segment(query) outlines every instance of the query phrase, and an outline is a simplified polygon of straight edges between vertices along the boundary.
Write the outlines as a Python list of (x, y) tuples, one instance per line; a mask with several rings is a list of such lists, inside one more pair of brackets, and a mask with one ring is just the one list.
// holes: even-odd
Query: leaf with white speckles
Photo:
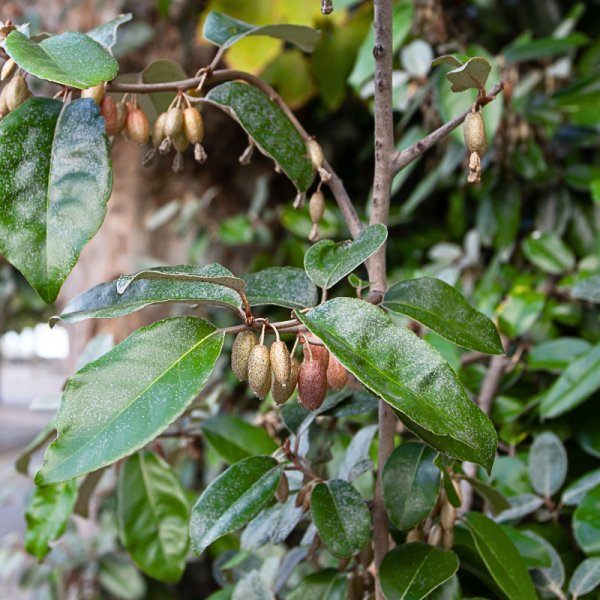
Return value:
[(46, 451), (44, 463), (36, 476), (36, 484), (41, 485), (65, 481), (106, 466), (138, 450), (154, 439), (180, 416), (204, 386), (220, 354), (224, 337), (211, 323), (196, 317), (180, 317), (159, 322), (135, 332), (119, 345), (94, 362), (87, 365), (71, 378), (63, 395), (56, 422), (59, 437)]
[(461, 92), (471, 88), (485, 90), (486, 83), (492, 68), (490, 64), (485, 58), (480, 57), (476, 57), (471, 59), (466, 63), (460, 67), (447, 73), (447, 78), (452, 84), (452, 92)]
[(288, 267), (272, 267), (243, 277), (246, 283), (246, 292), (250, 305), (254, 306), (270, 304), (293, 309), (302, 309), (315, 306), (318, 300), (317, 289), (303, 269)]

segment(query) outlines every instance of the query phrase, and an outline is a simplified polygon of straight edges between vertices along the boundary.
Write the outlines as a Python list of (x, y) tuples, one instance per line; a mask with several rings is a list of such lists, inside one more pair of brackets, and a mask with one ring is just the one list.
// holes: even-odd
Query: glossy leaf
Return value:
[(284, 405), (280, 412), (283, 423), (293, 434), (301, 433), (307, 429), (317, 416), (324, 413), (328, 413), (331, 411), (347, 398), (352, 395), (352, 390), (345, 388), (339, 391), (336, 390), (327, 392), (325, 400), (320, 408), (314, 411), (310, 411), (302, 406), (297, 402), (290, 401)]
[(600, 484), (587, 492), (583, 499), (575, 511), (573, 515), (572, 525), (575, 538), (581, 549), (587, 554), (595, 554), (600, 552)]
[(251, 456), (263, 454), (270, 455), (279, 447), (264, 428), (254, 426), (235, 417), (227, 415), (217, 415), (202, 422), (201, 427), (206, 439), (224, 459), (230, 463), (235, 463)]
[(576, 506), (582, 501), (586, 493), (598, 485), (600, 485), (600, 469), (597, 469), (578, 478), (563, 491), (561, 499), (562, 504), (569, 506)]
[[(77, 296), (68, 303), (61, 314), (50, 319), (50, 325), (53, 326), (61, 320), (68, 323), (74, 323), (93, 318), (111, 318), (132, 313), (152, 304), (171, 302), (218, 306), (228, 308), (237, 313), (241, 304), (241, 299), (238, 293), (226, 287), (200, 281), (177, 281), (140, 279), (131, 283), (123, 294), (118, 294), (116, 281), (99, 284)], [(234, 277), (228, 270), (216, 263), (201, 267), (182, 265), (174, 267), (156, 267), (154, 271), (182, 273), (203, 277)]]
[(442, 452), (459, 459), (475, 462), (490, 470), (495, 457), (496, 435), (494, 427), (481, 410), (468, 399), (455, 373), (438, 352), (407, 329), (395, 326), (383, 311), (364, 301), (345, 298), (336, 298), (299, 317), (315, 335), (321, 338), (326, 346), (366, 387), (382, 397), (398, 411), (406, 425), (427, 443)]
[(600, 387), (600, 344), (597, 344), (570, 364), (545, 394), (539, 408), (540, 415), (544, 418), (555, 418), (571, 410), (583, 402)]
[(593, 275), (577, 282), (573, 288), (571, 294), (572, 298), (587, 300), (596, 303), (600, 303), (600, 275)]
[(232, 600), (275, 600), (275, 596), (263, 580), (257, 570), (253, 570), (242, 578), (236, 585), (232, 595)]
[(513, 600), (536, 600), (537, 596), (532, 582), (523, 559), (518, 552), (514, 544), (499, 524), (495, 523), (480, 513), (471, 512), (465, 515), (465, 523), (473, 539), (476, 548), (494, 581), (507, 597)]
[(346, 450), (339, 467), (337, 477), (346, 481), (351, 481), (357, 477), (355, 468), (369, 458), (369, 451), (374, 437), (377, 432), (378, 425), (370, 425), (362, 428), (354, 435)]
[(461, 498), (458, 495), (457, 491), (454, 486), (454, 483), (445, 463), (445, 456), (441, 454), (438, 454), (433, 461), (441, 473), (442, 475), (442, 482), (446, 496), (451, 505), (458, 509), (462, 504)]
[(345, 575), (339, 573), (337, 569), (329, 568), (313, 573), (303, 578), (299, 585), (292, 590), (287, 596), (287, 600), (343, 600), (344, 595), (340, 596), (336, 593), (341, 587), (346, 593), (346, 579)]
[(406, 443), (396, 448), (387, 460), (383, 469), (381, 482), (383, 498), (390, 521), (401, 530), (409, 530), (426, 518), (435, 506), (439, 495), (441, 482), (440, 471), (433, 462), (437, 454), (433, 449), (418, 443)]
[(49, 542), (53, 541), (62, 535), (77, 498), (77, 480), (72, 480), (64, 483), (55, 484), (36, 488), (25, 514), (27, 525), (25, 540), (25, 546), (28, 552), (40, 560), (50, 552)]
[(127, 22), (131, 21), (132, 17), (131, 13), (121, 15), (115, 19), (104, 23), (86, 33), (87, 35), (100, 44), (106, 49), (110, 51), (117, 41), (117, 31), (119, 26)]
[(203, 30), (203, 37), (214, 44), (227, 48), (247, 36), (267, 36), (293, 43), (305, 52), (313, 52), (321, 36), (320, 32), (310, 27), (291, 24), (272, 24), (264, 26), (256, 26), (234, 18), (217, 11), (212, 11), (207, 15)]
[(545, 233), (538, 237), (531, 236), (525, 239), (522, 244), (523, 250), (527, 258), (533, 263), (547, 273), (554, 274), (560, 274), (566, 271), (573, 269), (575, 265), (575, 256), (571, 249), (566, 245), (558, 235), (554, 233)]
[(285, 113), (267, 96), (252, 86), (237, 82), (228, 82), (212, 89), (207, 96), (208, 99), (223, 109), (239, 122), (246, 132), (257, 144), (261, 150), (276, 161), (284, 172), (301, 192), (306, 192), (313, 180), (313, 170), (312, 163), (308, 157), (306, 147), (299, 133)]
[(324, 416), (337, 417), (345, 417), (352, 416), (375, 410), (378, 408), (378, 400), (366, 392), (355, 392), (351, 397), (343, 400), (333, 408), (324, 412)]
[(531, 571), (531, 577), (536, 587), (543, 591), (548, 591), (552, 592), (561, 589), (565, 581), (565, 570), (560, 556), (556, 550), (546, 539), (532, 531), (524, 531), (523, 534), (543, 546), (550, 559), (550, 566), (545, 568), (536, 568)]
[(427, 600), (461, 600), (462, 596), (460, 582), (458, 577), (455, 573), (451, 578), (441, 585), (436, 588), (427, 596)]
[(104, 81), (111, 81), (116, 75), (119, 68), (117, 61), (96, 41), (87, 35), (72, 31), (47, 38), (38, 44), (18, 31), (13, 31), (4, 41), (4, 47), (7, 52), (20, 67), (38, 78), (82, 89), (97, 85)]
[(493, 516), (496, 516), (503, 511), (512, 508), (510, 503), (504, 494), (497, 489), (483, 482), (478, 479), (466, 476), (460, 476), (459, 478), (468, 482), (478, 494), (478, 495), (482, 497)]
[(195, 554), (201, 554), (206, 547), (219, 538), (238, 529), (249, 522), (263, 509), (274, 494), (284, 469), (273, 458), (266, 456), (254, 456), (234, 464), (209, 485), (193, 507), (190, 525), (190, 536)]
[(551, 567), (552, 562), (545, 545), (536, 538), (528, 535), (529, 531), (524, 533), (507, 526), (502, 526), (503, 529), (510, 538), (523, 558), (528, 569), (537, 568), (541, 567), (546, 568)]
[(527, 356), (527, 363), (531, 369), (561, 370), (565, 368), (576, 358), (588, 351), (592, 347), (590, 343), (582, 338), (568, 337), (560, 338), (541, 343), (530, 350)]
[(393, 286), (386, 292), (383, 303), (386, 308), (407, 316), (421, 323), (442, 337), (460, 346), (489, 354), (503, 354), (504, 351), (497, 328), (489, 318), (471, 307), (465, 298), (457, 290), (440, 279), (429, 277), (402, 281)]
[(58, 438), (47, 450), (44, 463), (36, 476), (36, 484), (42, 485), (64, 481), (111, 464), (143, 447), (168, 427), (186, 409), (203, 387), (212, 371), (221, 351), (223, 336), (213, 325), (197, 317), (180, 317), (158, 322), (149, 327), (140, 329), (98, 360), (86, 366), (71, 378), (64, 393), (56, 423)]
[(120, 469), (116, 491), (119, 533), (124, 546), (141, 569), (153, 578), (169, 583), (178, 583), (185, 568), (185, 558), (188, 545), (188, 503), (179, 479), (166, 461), (153, 453), (143, 452), (130, 457)]
[(459, 566), (458, 557), (453, 552), (439, 549), (420, 543), (411, 543), (402, 545), (386, 554), (380, 566), (379, 572), (382, 591), (387, 600), (421, 600), (455, 574)]
[(569, 584), (569, 590), (574, 600), (578, 597), (589, 593), (600, 585), (600, 558), (592, 558), (582, 561), (573, 574)]
[(465, 64), (454, 70), (447, 73), (446, 77), (452, 84), (452, 92), (462, 92), (472, 88), (485, 91), (486, 83), (492, 69), (491, 64), (484, 58), (480, 57), (476, 57), (468, 60)]
[(23, 448), (15, 460), (15, 469), (20, 473), (27, 476), (31, 457), (37, 451), (56, 437), (55, 417), (53, 416), (49, 422), (27, 446)]
[(0, 248), (8, 260), (23, 274), (45, 302), (50, 304), (55, 301), (61, 286), (75, 264), (83, 247), (95, 234), (104, 220), (112, 186), (111, 162), (108, 155), (109, 145), (99, 107), (92, 99), (79, 99), (64, 105), (61, 101), (44, 98), (31, 98), (3, 119), (0, 125)]
[(512, 496), (508, 498), (511, 508), (505, 509), (494, 518), (495, 522), (500, 523), (521, 518), (532, 513), (542, 506), (544, 505), (544, 499), (534, 494), (522, 494), (520, 495)]
[(302, 269), (287, 267), (272, 267), (244, 277), (246, 284), (246, 295), (251, 306), (265, 305), (269, 304), (294, 309), (302, 309), (316, 306), (318, 299), (317, 288)]
[[(146, 84), (171, 83), (184, 80), (188, 78), (186, 73), (178, 62), (166, 59), (159, 59), (150, 63), (142, 72), (142, 82)], [(148, 96), (158, 115), (167, 111), (176, 94), (174, 91), (166, 91), (162, 92), (156, 92), (148, 95)]]
[(337, 557), (349, 557), (361, 550), (367, 544), (371, 523), (369, 511), (361, 495), (351, 484), (339, 479), (334, 479), (327, 482), (318, 483), (314, 488), (311, 495), (311, 514), (320, 536), (328, 550)]
[(323, 240), (313, 245), (306, 254), (304, 262), (306, 271), (308, 275), (316, 285), (326, 289), (330, 288), (353, 271), (378, 249), (385, 241), (387, 237), (387, 228), (382, 225), (372, 225), (361, 232), (354, 241), (335, 243), (330, 240)]
[(567, 475), (567, 456), (565, 448), (559, 438), (553, 432), (547, 431), (535, 438), (529, 452), (529, 479), (534, 490), (545, 497), (550, 497), (560, 489)]

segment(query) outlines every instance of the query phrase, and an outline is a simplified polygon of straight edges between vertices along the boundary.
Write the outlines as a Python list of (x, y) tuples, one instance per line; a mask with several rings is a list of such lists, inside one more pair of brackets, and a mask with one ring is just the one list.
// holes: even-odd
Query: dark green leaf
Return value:
[[(129, 314), (155, 303), (173, 302), (193, 304), (221, 306), (238, 313), (242, 302), (238, 293), (223, 286), (197, 281), (186, 282), (180, 281), (165, 281), (140, 279), (130, 284), (124, 294), (118, 294), (116, 281), (96, 285), (70, 301), (61, 314), (50, 319), (50, 325), (53, 326), (61, 320), (68, 323), (74, 323), (93, 318), (110, 318)], [(174, 267), (158, 267), (154, 269), (163, 272), (186, 273), (203, 277), (234, 277), (228, 270), (216, 263), (201, 267), (182, 265)]]
[(383, 303), (386, 308), (410, 317), (421, 323), (439, 335), (458, 345), (488, 354), (503, 354), (504, 352), (497, 328), (489, 318), (471, 307), (463, 295), (451, 286), (437, 278), (426, 277), (417, 279), (402, 281), (394, 285), (386, 292)]
[(480, 409), (468, 399), (455, 373), (442, 357), (429, 345), (406, 328), (394, 326), (388, 316), (376, 307), (364, 301), (345, 298), (336, 298), (299, 317), (315, 335), (321, 338), (328, 349), (369, 389), (379, 395), (399, 411), (405, 424), (427, 443), (442, 452), (457, 458), (478, 463), (490, 471), (495, 457), (496, 435), (493, 425)]
[(307, 156), (306, 147), (299, 133), (285, 113), (267, 96), (252, 86), (237, 82), (229, 82), (212, 89), (206, 97), (238, 120), (248, 135), (256, 142), (260, 149), (278, 163), (281, 168), (301, 192), (306, 192), (313, 180), (313, 169), (311, 160)]
[(460, 600), (462, 597), (460, 582), (458, 576), (455, 574), (448, 580), (437, 588), (427, 596), (427, 600)]
[(510, 600), (536, 600), (537, 596), (525, 563), (514, 544), (500, 525), (495, 523), (480, 513), (471, 512), (465, 515), (465, 523), (473, 539), (475, 545), (492, 578), (498, 586)]
[(368, 540), (371, 523), (369, 511), (361, 495), (351, 484), (339, 479), (334, 479), (315, 485), (311, 495), (311, 514), (320, 536), (328, 550), (337, 557), (347, 557), (357, 553), (365, 546)]
[(459, 478), (468, 481), (476, 492), (482, 497), (493, 516), (497, 515), (503, 511), (512, 508), (507, 498), (498, 490), (478, 479), (466, 476), (459, 476)]
[(502, 526), (503, 529), (515, 545), (523, 559), (528, 569), (544, 567), (551, 567), (551, 559), (545, 545), (535, 538), (528, 535), (531, 532), (521, 533), (510, 527)]
[(148, 451), (131, 456), (120, 469), (116, 491), (117, 503), (117, 513), (120, 537), (125, 547), (140, 568), (154, 578), (167, 583), (176, 583), (180, 580), (185, 568), (185, 558), (188, 545), (188, 523), (189, 511), (186, 497), (177, 476), (165, 460)]
[(543, 591), (555, 592), (561, 589), (565, 580), (565, 570), (560, 556), (556, 550), (546, 539), (532, 531), (524, 531), (523, 535), (528, 537), (543, 546), (550, 559), (550, 566), (543, 568), (536, 568), (531, 571), (531, 577), (536, 587)]
[(385, 241), (387, 237), (387, 228), (382, 225), (372, 225), (361, 232), (354, 241), (335, 243), (330, 240), (323, 240), (313, 245), (306, 254), (304, 262), (306, 271), (308, 275), (316, 285), (328, 289), (353, 271), (378, 249)]
[(531, 61), (543, 58), (550, 58), (568, 53), (571, 50), (587, 43), (589, 38), (581, 33), (574, 33), (563, 38), (544, 38), (532, 41), (521, 42), (517, 44), (512, 44), (502, 52), (504, 59), (508, 63)]
[(115, 19), (104, 23), (93, 29), (87, 32), (87, 35), (103, 46), (103, 47), (110, 51), (117, 41), (117, 30), (121, 24), (131, 21), (132, 17), (131, 13), (121, 15)]
[(262, 454), (271, 454), (279, 447), (264, 429), (252, 425), (235, 417), (227, 415), (218, 415), (203, 422), (201, 426), (203, 433), (207, 440), (224, 459), (230, 463), (235, 463), (251, 456)]
[(561, 370), (566, 368), (574, 359), (585, 353), (591, 348), (591, 344), (587, 341), (581, 338), (569, 337), (563, 337), (542, 343), (530, 350), (527, 357), (527, 361), (530, 368), (535, 369)]
[(545, 295), (537, 292), (529, 291), (509, 295), (506, 300), (499, 315), (499, 323), (501, 331), (509, 338), (519, 337), (528, 331), (537, 321), (543, 309), (546, 299)]
[(463, 504), (454, 485), (453, 480), (445, 464), (445, 456), (441, 454), (438, 454), (433, 461), (442, 474), (442, 481), (446, 495), (450, 504), (456, 508), (458, 508)]
[(325, 416), (336, 417), (346, 417), (364, 413), (374, 410), (378, 408), (378, 400), (366, 392), (355, 392), (350, 398), (343, 400), (335, 407), (323, 413)]
[(77, 480), (73, 480), (58, 484), (37, 487), (25, 513), (27, 528), (25, 540), (25, 546), (28, 552), (40, 560), (50, 551), (49, 542), (56, 540), (64, 531), (77, 497)]
[(558, 437), (553, 432), (547, 431), (536, 437), (530, 449), (528, 462), (529, 468), (529, 479), (534, 490), (545, 497), (550, 497), (558, 491), (564, 482), (567, 474), (567, 456), (565, 448)]
[(266, 456), (255, 456), (236, 463), (212, 482), (206, 489), (193, 507), (190, 525), (190, 536), (195, 554), (201, 554), (206, 547), (219, 538), (238, 529), (252, 520), (266, 505), (273, 496), (283, 472), (283, 467), (273, 458)]
[(600, 275), (593, 275), (577, 282), (573, 288), (571, 294), (572, 298), (587, 300), (596, 303), (600, 303)]
[(116, 76), (119, 68), (117, 61), (96, 41), (87, 35), (72, 31), (47, 38), (38, 44), (18, 31), (14, 31), (4, 40), (4, 47), (13, 60), (22, 68), (38, 78), (82, 89), (97, 85), (104, 81), (110, 81)]
[(293, 309), (302, 309), (316, 306), (318, 299), (317, 288), (302, 269), (287, 267), (272, 267), (244, 277), (246, 284), (246, 295), (251, 306), (270, 304)]
[[(146, 84), (171, 83), (184, 80), (188, 78), (186, 73), (178, 62), (166, 59), (158, 59), (149, 64), (142, 72), (142, 81)], [(160, 114), (167, 111), (171, 103), (176, 96), (176, 92), (168, 91), (149, 94), (149, 98), (157, 113)]]
[(15, 469), (24, 475), (28, 475), (29, 464), (31, 457), (34, 453), (56, 437), (55, 417), (52, 417), (49, 423), (44, 428), (19, 454), (15, 460)]
[(339, 574), (337, 569), (328, 568), (313, 573), (303, 578), (299, 585), (288, 594), (287, 600), (343, 600), (345, 596), (339, 596), (336, 594), (342, 582), (345, 589), (346, 581), (345, 575)]
[(381, 587), (386, 600), (420, 600), (453, 576), (459, 568), (459, 560), (454, 552), (442, 550), (420, 543), (412, 543), (403, 545), (387, 553), (379, 569)]
[(440, 471), (433, 461), (437, 455), (433, 449), (418, 443), (407, 443), (396, 448), (387, 460), (383, 469), (381, 482), (384, 503), (391, 522), (401, 530), (409, 530), (422, 521), (432, 511), (436, 504), (440, 490)]
[(574, 600), (579, 596), (587, 594), (595, 589), (600, 583), (600, 558), (590, 558), (581, 563), (574, 572), (569, 584), (569, 590)]
[(49, 304), (55, 301), (61, 286), (75, 264), (83, 247), (95, 234), (104, 220), (112, 186), (111, 162), (108, 155), (109, 145), (99, 107), (92, 99), (81, 99), (65, 104), (60, 101), (41, 97), (30, 99), (3, 119), (0, 125), (0, 247), (7, 259), (22, 272), (44, 301)]
[(587, 492), (583, 499), (574, 513), (572, 524), (574, 536), (581, 549), (587, 554), (595, 554), (600, 552), (600, 484)]
[(563, 491), (561, 499), (562, 504), (569, 506), (576, 506), (581, 502), (588, 491), (600, 484), (600, 469), (597, 469), (578, 478)]
[(329, 391), (326, 395), (325, 400), (320, 408), (314, 411), (310, 411), (302, 406), (297, 402), (289, 402), (284, 405), (280, 412), (281, 417), (284, 424), (292, 433), (296, 434), (299, 430), (304, 431), (314, 420), (319, 414), (329, 413), (339, 404), (352, 394), (352, 390), (345, 388), (343, 390), (337, 391)]
[(64, 393), (56, 424), (59, 436), (46, 452), (45, 461), (36, 477), (36, 483), (43, 485), (67, 480), (108, 465), (140, 449), (168, 427), (189, 405), (204, 386), (220, 354), (224, 336), (213, 325), (197, 317), (180, 317), (159, 322), (135, 332), (123, 342), (95, 362), (88, 365), (71, 378)]
[(530, 261), (547, 273), (554, 274), (560, 274), (566, 271), (572, 270), (575, 265), (575, 256), (572, 251), (562, 240), (556, 233), (545, 233), (538, 237), (530, 236), (524, 240), (522, 246), (525, 254)]

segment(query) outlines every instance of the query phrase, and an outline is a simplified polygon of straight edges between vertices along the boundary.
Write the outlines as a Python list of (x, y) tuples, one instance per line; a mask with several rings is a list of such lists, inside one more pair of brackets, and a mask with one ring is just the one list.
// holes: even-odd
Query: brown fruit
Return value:
[(127, 134), (132, 141), (139, 146), (143, 146), (146, 145), (149, 139), (149, 124), (145, 113), (140, 108), (136, 108), (129, 111), (126, 124)]
[(189, 140), (185, 136), (182, 129), (180, 132), (174, 135), (170, 138), (172, 142), (173, 146), (177, 152), (182, 153), (189, 147)]
[(6, 102), (9, 112), (16, 110), (21, 104), (27, 100), (29, 92), (25, 78), (21, 76), (14, 76), (9, 82), (6, 87)]
[(327, 370), (327, 381), (330, 388), (338, 390), (342, 390), (346, 385), (348, 377), (348, 371), (331, 352), (329, 355), (329, 364)]
[[(325, 346), (310, 344), (310, 350), (312, 354), (313, 359), (321, 362), (325, 371), (328, 369), (330, 353)], [(305, 360), (310, 358), (311, 355), (306, 348), (306, 344), (303, 345), (304, 351)], [(306, 334), (307, 339), (319, 339), (310, 332)]]
[(289, 351), (284, 341), (276, 341), (272, 343), (270, 350), (270, 357), (271, 367), (276, 380), (283, 386), (286, 387), (288, 379), (289, 379), (291, 366)]
[(117, 112), (117, 129), (115, 135), (121, 134), (124, 130), (126, 123), (128, 115), (128, 108), (126, 104), (120, 102), (116, 104)]
[(453, 528), (456, 518), (456, 508), (446, 499), (441, 506), (440, 515), (440, 522), (443, 529), (446, 530)]
[(290, 365), (290, 374), (285, 387), (278, 382), (276, 378), (273, 380), (272, 393), (273, 398), (276, 404), (283, 404), (290, 398), (296, 388), (299, 374), (299, 367), (298, 362), (294, 359), (292, 359)]
[(168, 137), (173, 137), (177, 135), (182, 132), (183, 126), (183, 114), (182, 110), (178, 107), (173, 107), (168, 110), (164, 128), (165, 134)]
[(107, 135), (111, 137), (115, 135), (118, 127), (118, 115), (116, 103), (111, 96), (105, 96), (100, 103), (100, 114), (105, 118), (105, 130)]
[(313, 223), (318, 224), (324, 215), (325, 203), (324, 194), (320, 191), (315, 191), (311, 197), (309, 203), (309, 212), (311, 219)]
[(269, 351), (266, 346), (260, 344), (253, 347), (250, 353), (248, 361), (248, 381), (251, 389), (260, 400), (264, 399), (270, 390), (272, 377), (271, 374)]
[(183, 127), (185, 135), (192, 144), (198, 144), (202, 142), (204, 135), (204, 126), (203, 119), (199, 111), (193, 107), (188, 107), (183, 112)]
[(250, 354), (253, 348), (257, 345), (258, 341), (255, 334), (252, 332), (242, 332), (237, 335), (233, 345), (231, 357), (231, 365), (234, 375), (241, 381), (248, 379), (248, 363)]
[(166, 138), (165, 129), (165, 125), (167, 114), (168, 113), (164, 112), (159, 115), (154, 124), (152, 135), (152, 141), (154, 148), (158, 148)]
[(285, 473), (283, 473), (278, 485), (274, 494), (276, 499), (279, 503), (283, 504), (287, 501), (289, 494), (289, 484), (288, 479)]
[(323, 151), (320, 145), (316, 140), (311, 138), (308, 141), (306, 145), (307, 147), (309, 157), (311, 160), (315, 169), (318, 169), (322, 167), (324, 162), (324, 156)]
[(454, 529), (443, 530), (442, 539), (442, 545), (444, 549), (448, 550), (452, 549), (454, 542)]
[(409, 531), (406, 538), (406, 543), (417, 542), (422, 540), (423, 539), (423, 535), (422, 531), (419, 530), (417, 526), (415, 528)]
[(432, 527), (430, 531), (428, 536), (427, 543), (431, 546), (435, 547), (439, 545), (442, 540), (443, 533), (442, 528), (439, 523), (435, 523)]
[(302, 364), (299, 373), (298, 381), (299, 397), (300, 404), (309, 410), (313, 411), (319, 409), (324, 400), (327, 390), (327, 375), (322, 363), (318, 360), (305, 360)]
[(104, 86), (102, 83), (95, 86), (85, 89), (81, 91), (81, 98), (91, 98), (99, 105), (101, 101), (104, 96)]
[(0, 80), (4, 81), (13, 75), (17, 69), (17, 65), (15, 61), (11, 58), (4, 63), (0, 76)]
[(487, 144), (487, 136), (483, 119), (480, 112), (470, 112), (465, 119), (463, 131), (466, 145), (470, 153), (476, 152), (481, 160), (484, 156)]
[(0, 118), (2, 118), (6, 116), (10, 112), (7, 105), (6, 98), (6, 87), (5, 87), (0, 94)]

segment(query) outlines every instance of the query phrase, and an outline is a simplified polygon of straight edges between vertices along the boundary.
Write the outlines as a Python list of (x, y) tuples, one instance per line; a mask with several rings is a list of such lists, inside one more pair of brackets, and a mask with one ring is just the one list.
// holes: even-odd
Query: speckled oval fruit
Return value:
[(267, 394), (271, 386), (271, 373), (269, 351), (266, 346), (261, 344), (253, 347), (250, 353), (248, 363), (248, 381), (251, 389), (258, 398), (263, 399)]
[(318, 169), (322, 167), (324, 162), (324, 156), (323, 151), (320, 145), (316, 140), (311, 138), (308, 141), (306, 145), (307, 147), (309, 158), (310, 158), (314, 168)]
[(276, 404), (283, 404), (290, 398), (296, 388), (299, 374), (299, 366), (297, 361), (293, 359), (290, 364), (290, 374), (285, 387), (280, 384), (276, 379), (273, 380), (272, 393), (273, 398)]
[(290, 373), (290, 357), (288, 349), (284, 341), (276, 341), (272, 343), (270, 350), (270, 357), (271, 367), (276, 380), (283, 386), (286, 386)]
[(0, 80), (4, 81), (13, 75), (17, 69), (17, 65), (14, 60), (11, 58), (4, 63), (0, 76)]
[(311, 219), (313, 223), (318, 224), (322, 218), (324, 214), (325, 206), (325, 201), (323, 193), (319, 191), (315, 191), (312, 195), (309, 202), (309, 212)]
[(5, 87), (0, 94), (0, 118), (2, 118), (8, 114), (10, 112), (7, 105), (6, 98), (6, 87)]
[(338, 390), (342, 390), (346, 385), (348, 377), (348, 371), (338, 360), (335, 356), (330, 353), (329, 356), (329, 364), (327, 370), (327, 381), (330, 388)]
[(116, 104), (114, 100), (111, 96), (105, 96), (100, 103), (100, 114), (105, 118), (105, 130), (108, 136), (114, 136), (117, 130), (118, 124), (118, 116)]
[(326, 372), (321, 362), (316, 360), (305, 360), (302, 364), (299, 373), (298, 381), (299, 397), (300, 404), (309, 410), (313, 411), (319, 409), (324, 400), (327, 390), (327, 377)]
[(167, 116), (167, 112), (164, 112), (159, 115), (154, 124), (153, 128), (152, 137), (152, 141), (154, 148), (158, 148), (165, 139), (166, 138), (165, 129), (165, 124)]
[(441, 506), (440, 515), (440, 522), (443, 529), (446, 530), (453, 528), (456, 518), (456, 508), (446, 499)]
[(173, 146), (177, 152), (182, 153), (188, 148), (190, 143), (182, 130), (177, 134), (171, 136), (171, 139)]
[(430, 531), (428, 536), (427, 543), (431, 546), (435, 547), (439, 545), (442, 540), (443, 531), (439, 523), (435, 523), (432, 527)]
[(202, 142), (204, 135), (204, 126), (203, 119), (199, 111), (194, 107), (188, 107), (183, 112), (183, 127), (185, 135), (190, 142), (194, 144), (198, 144)]
[(252, 332), (242, 332), (237, 335), (232, 348), (231, 359), (231, 365), (234, 375), (241, 381), (248, 379), (248, 363), (251, 351), (257, 345), (258, 341), (256, 335)]
[(6, 102), (8, 110), (11, 112), (15, 110), (24, 102), (25, 102), (28, 96), (28, 87), (25, 78), (21, 76), (14, 76), (9, 82), (6, 87)]
[(278, 502), (284, 505), (289, 496), (289, 484), (288, 479), (285, 473), (283, 473), (275, 492), (275, 497)]
[(486, 150), (487, 142), (487, 136), (483, 119), (480, 112), (470, 112), (465, 119), (464, 124), (464, 137), (466, 145), (470, 153), (477, 152), (480, 158), (483, 158)]
[(149, 137), (149, 124), (145, 114), (141, 109), (138, 108), (130, 110), (127, 119), (126, 125), (128, 137), (136, 144), (140, 146), (147, 144)]
[(451, 550), (454, 544), (454, 529), (444, 530), (442, 536), (442, 545), (445, 550)]
[(126, 104), (120, 102), (116, 104), (117, 112), (117, 129), (115, 135), (118, 135), (122, 133), (125, 127), (128, 115), (128, 108)]
[(168, 110), (166, 119), (165, 124), (165, 135), (169, 137), (175, 136), (181, 132), (183, 127), (183, 114), (182, 110), (178, 107), (174, 107)]
[[(329, 363), (329, 359), (330, 353), (325, 346), (311, 344), (310, 347), (312, 354), (313, 359), (318, 361), (322, 363), (324, 370), (327, 371)], [(310, 355), (304, 344), (303, 347), (305, 360), (310, 360)], [(310, 332), (306, 334), (307, 338), (319, 339)]]
[(91, 98), (99, 105), (101, 101), (104, 96), (104, 84), (100, 84), (81, 91), (81, 98)]
[(421, 531), (416, 527), (415, 528), (409, 531), (406, 537), (406, 543), (417, 542), (422, 540), (423, 539), (423, 535)]

